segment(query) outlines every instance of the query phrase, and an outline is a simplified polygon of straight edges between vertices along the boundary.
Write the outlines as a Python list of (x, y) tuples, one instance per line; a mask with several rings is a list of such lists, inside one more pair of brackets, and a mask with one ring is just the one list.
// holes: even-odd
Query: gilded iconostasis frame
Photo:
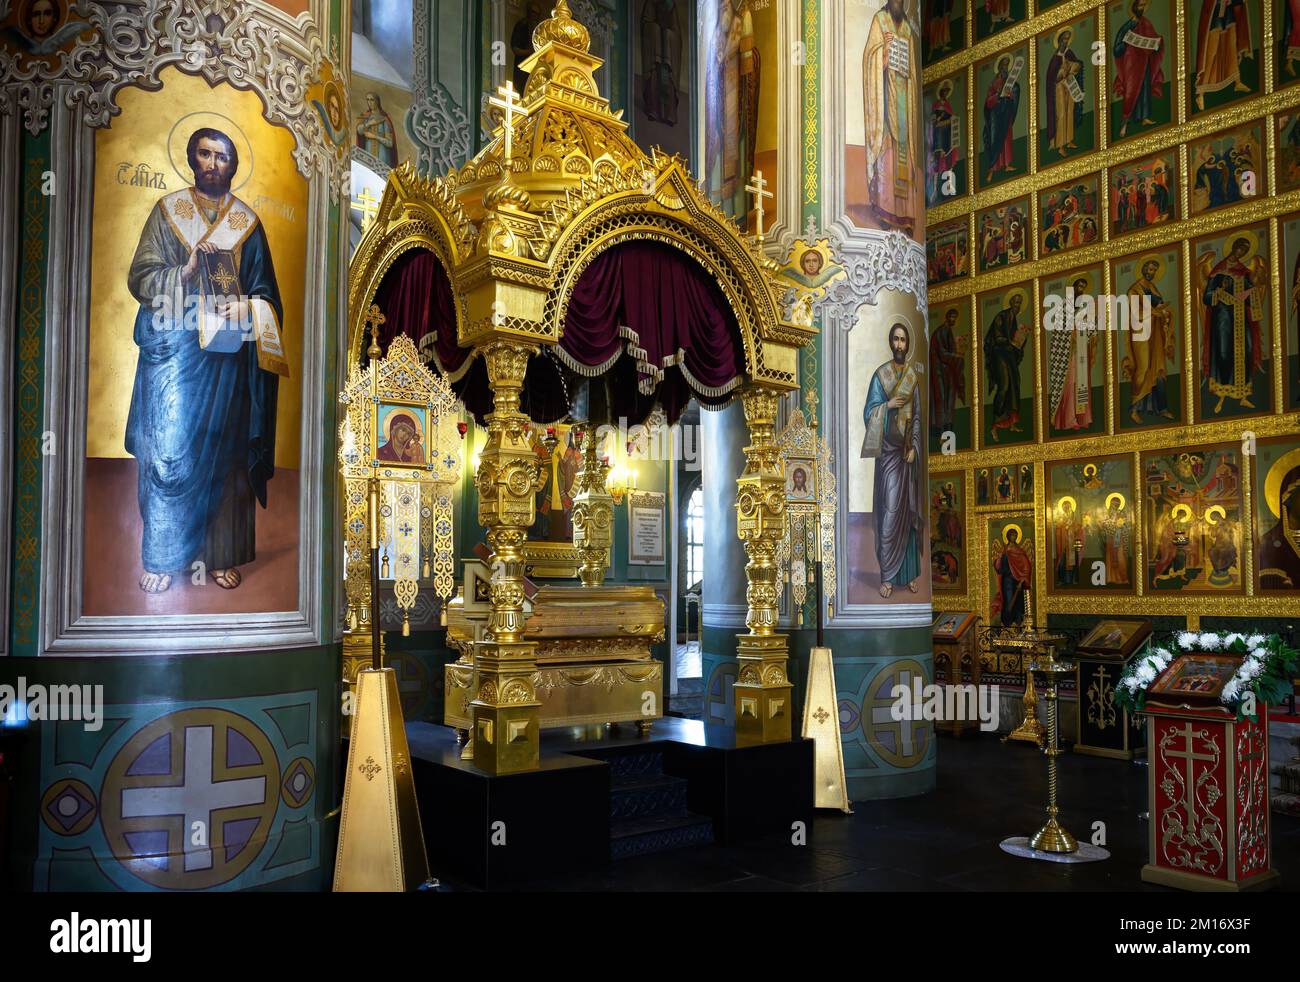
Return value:
[[(970, 434), (969, 447), (947, 455), (931, 445), (930, 475), (959, 471), (965, 475), (966, 592), (935, 591), (935, 610), (989, 610), (989, 523), (1025, 511), (1026, 501), (978, 503), (975, 478), (981, 469), (1032, 467), (1033, 492), (1035, 612), (1040, 623), (1050, 614), (1182, 617), (1194, 629), (1202, 616), (1281, 617), (1300, 610), (1300, 592), (1260, 592), (1256, 570), (1259, 533), (1254, 497), (1264, 478), (1255, 473), (1254, 441), (1300, 436), (1299, 381), (1288, 378), (1296, 346), (1285, 225), (1300, 209), (1300, 182), (1283, 180), (1296, 163), (1281, 137), (1300, 112), (1300, 78), (1281, 80), (1279, 3), (1247, 3), (1259, 44), (1255, 52), (1258, 93), (1226, 96), (1227, 103), (1198, 110), (1189, 85), (1198, 73), (1193, 53), (1197, 0), (1152, 0), (1171, 8), (1170, 63), (1164, 82), (1171, 120), (1116, 140), (1110, 117), (1114, 100), (1113, 44), (1117, 28), (1115, 9), (1130, 17), (1131, 4), (1108, 0), (1069, 0), (1056, 4), (1028, 3), (1024, 18), (981, 40), (973, 35), (978, 0), (958, 0), (952, 19), (963, 16), (953, 52), (927, 64), (922, 79), (928, 107), (939, 82), (954, 75), (965, 79), (966, 104), (952, 107), (964, 135), (964, 187), (926, 212), (928, 228), (964, 224), (967, 248), (964, 271), (929, 286), (930, 309), (937, 312), (954, 303), (969, 307), (966, 392)], [(1049, 415), (1042, 318), (1047, 283), (1078, 270), (1101, 269), (1103, 296), (1126, 292), (1115, 271), (1122, 261), (1175, 252), (1181, 267), (1173, 307), (1178, 400), (1173, 419), (1136, 428), (1126, 422), (1130, 407), (1122, 404), (1121, 332), (1101, 328), (1097, 355), (1102, 366), (1104, 423), (1089, 435), (1075, 437), (1045, 434)], [(1163, 451), (1196, 454), (1226, 444), (1237, 444), (1241, 525), (1237, 574), (1242, 587), (1209, 594), (1149, 589), (1148, 572), (1152, 544), (1143, 530), (1148, 489), (1144, 466)], [(1200, 295), (1205, 282), (1196, 269), (1210, 239), (1228, 250), (1232, 231), (1241, 229), (1261, 230), (1253, 254), (1267, 251), (1266, 320), (1261, 322), (1259, 347), (1267, 361), (1267, 398), (1227, 418), (1201, 415)], [(1122, 591), (1052, 591), (1050, 471), (1054, 465), (1115, 455), (1131, 458), (1130, 512), (1132, 587)], [(1020, 315), (1031, 323), (1034, 416), (1031, 440), (998, 446), (984, 433), (985, 377), (979, 296), (1025, 288), (1033, 308)], [(1086, 64), (1096, 143), (1040, 168), (1044, 64), (1040, 64), (1039, 40), (1091, 15), (1107, 56), (1102, 66)], [(1028, 169), (988, 187), (980, 187), (982, 93), (976, 86), (977, 67), (1002, 53), (1028, 46), (1029, 62), (1020, 80), (1028, 114)], [(1194, 213), (1192, 153), (1208, 139), (1255, 124), (1262, 130), (1263, 159), (1255, 163), (1256, 192), (1235, 202)], [(1172, 168), (1171, 216), (1133, 230), (1117, 233), (1111, 209), (1112, 184), (1125, 168), (1163, 155)], [(1045, 255), (1040, 240), (1047, 191), (1091, 180), (1097, 181), (1096, 237)], [(1028, 233), (1023, 260), (978, 273), (982, 253), (977, 214), (1028, 197)], [(1196, 479), (1204, 487), (1211, 483), (1198, 469)]]

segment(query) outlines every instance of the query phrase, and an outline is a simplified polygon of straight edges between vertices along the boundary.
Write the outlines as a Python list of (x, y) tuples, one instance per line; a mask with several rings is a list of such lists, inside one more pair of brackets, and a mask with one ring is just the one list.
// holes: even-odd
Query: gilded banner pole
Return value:
[(536, 669), (536, 643), (523, 640), (525, 620), (524, 549), (528, 529), (535, 521), (536, 495), (544, 480), (544, 469), (529, 440), (529, 418), (520, 411), (520, 395), (528, 360), (538, 347), (515, 341), (494, 341), (481, 349), (494, 399), (494, 410), (487, 415), (488, 435), (476, 476), (480, 518), (491, 550), (490, 612), (484, 639), (473, 646), (478, 697), (471, 702), (474, 765), (495, 774), (536, 769), (539, 765), (539, 706), (533, 680)]
[[(343, 681), (351, 688), (358, 671), (370, 664), (381, 664), (384, 653), (382, 634), (372, 627), (379, 623), (380, 594), (374, 587), (370, 572), (371, 548), (370, 533), (377, 530), (377, 515), (370, 510), (371, 494), (368, 482), (363, 496), (358, 485), (356, 497), (349, 495), (348, 504), (349, 515), (345, 517), (345, 586), (347, 598), (346, 629), (343, 636)], [(369, 366), (371, 396), (376, 392), (378, 363), (383, 353), (378, 342), (379, 329), (387, 320), (378, 306), (372, 304), (366, 315), (365, 326), (371, 339), (366, 352)]]
[(792, 733), (790, 705), (792, 686), (788, 680), (788, 636), (776, 633), (778, 588), (777, 547), (785, 533), (786, 507), (783, 473), (780, 464), (780, 450), (773, 436), (779, 396), (775, 389), (750, 385), (741, 394), (751, 442), (745, 449), (746, 471), (737, 479), (737, 531), (749, 558), (746, 568), (747, 634), (738, 635), (738, 678), (733, 686), (737, 742), (756, 743), (789, 741)]

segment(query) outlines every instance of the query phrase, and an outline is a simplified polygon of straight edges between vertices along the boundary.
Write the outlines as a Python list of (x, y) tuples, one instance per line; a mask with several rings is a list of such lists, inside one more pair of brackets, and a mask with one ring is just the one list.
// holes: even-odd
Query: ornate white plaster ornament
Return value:
[(928, 311), (926, 262), (924, 248), (899, 231), (879, 232), (860, 230), (851, 240), (845, 241), (832, 228), (832, 237), (840, 239), (839, 248), (847, 275), (829, 290), (826, 298), (817, 304), (818, 313), (824, 316), (832, 312), (839, 314), (837, 320), (843, 329), (850, 330), (857, 321), (856, 311), (863, 304), (876, 304), (880, 289), (911, 293), (915, 299), (916, 309), (924, 318)]
[[(411, 130), (417, 144), (417, 170), (424, 175), (442, 174), (460, 166), (470, 155), (470, 120), (465, 108), (457, 103), (451, 93), (432, 73), (433, 55), (429, 49), (429, 20), (432, 3), (420, 2), (415, 5), (413, 21), (413, 45), (415, 73), (412, 104), (409, 117)], [(386, 178), (387, 167), (376, 172)]]
[[(0, 114), (22, 113), (24, 127), (35, 136), (48, 127), (56, 98), (69, 107), (80, 107), (85, 125), (104, 128), (120, 110), (116, 97), (124, 86), (158, 89), (161, 72), (171, 66), (215, 84), (224, 83), (259, 94), (268, 122), (286, 127), (295, 137), (294, 159), (299, 172), (308, 179), (317, 174), (327, 177), (333, 196), (338, 197), (348, 171), (307, 98), (307, 89), (318, 81), (324, 57), (321, 33), (314, 17), (291, 18), (270, 8), (256, 7), (238, 0), (144, 0), (132, 4), (82, 0), (69, 14), (86, 24), (73, 45), (35, 58), (17, 46), (0, 47)], [(0, 18), (11, 8), (11, 0), (0, 0)]]

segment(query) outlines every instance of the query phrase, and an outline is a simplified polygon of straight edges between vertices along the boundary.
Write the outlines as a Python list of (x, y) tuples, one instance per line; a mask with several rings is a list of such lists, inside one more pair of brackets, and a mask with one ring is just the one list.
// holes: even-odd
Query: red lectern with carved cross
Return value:
[(1141, 873), (1142, 880), (1194, 891), (1237, 891), (1267, 888), (1279, 880), (1271, 861), (1267, 706), (1258, 705), (1258, 717), (1239, 719), (1220, 702), (1219, 695), (1242, 661), (1235, 655), (1180, 655), (1149, 686), (1143, 711), (1148, 717), (1148, 760), (1150, 813), (1149, 858)]

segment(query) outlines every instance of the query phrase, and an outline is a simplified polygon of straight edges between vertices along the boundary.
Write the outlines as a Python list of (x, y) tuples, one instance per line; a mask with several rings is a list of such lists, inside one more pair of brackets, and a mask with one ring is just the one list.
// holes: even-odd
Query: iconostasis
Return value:
[(1024, 618), (1020, 595), (1032, 588), (1037, 618), (1136, 613), (1197, 628), (1202, 617), (1283, 617), (1297, 610), (1300, 593), (1300, 84), (1300, 3), (1295, 0), (925, 0), (923, 25), (930, 342), (929, 426), (932, 568), (936, 609), (975, 609), (995, 627)]

